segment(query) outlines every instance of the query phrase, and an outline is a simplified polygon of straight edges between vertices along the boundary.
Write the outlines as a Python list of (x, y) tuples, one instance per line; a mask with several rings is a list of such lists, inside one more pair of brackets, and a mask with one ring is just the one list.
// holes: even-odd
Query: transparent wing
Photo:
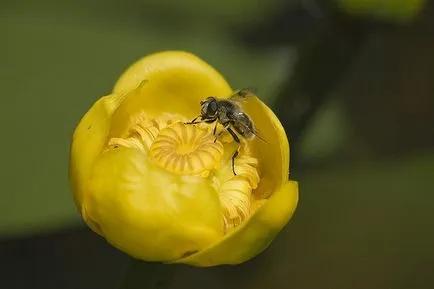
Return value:
[(256, 93), (256, 90), (252, 88), (241, 88), (243, 89), (236, 90), (233, 92), (229, 99), (233, 101), (240, 102), (245, 102), (249, 99), (248, 98), (256, 96), (255, 91)]
[(263, 137), (261, 132), (255, 127), (249, 127), (246, 123), (242, 122), (238, 121), (240, 122), (237, 122), (237, 125), (243, 128), (243, 130), (248, 131), (250, 132), (261, 140), (268, 144), (268, 141)]
[[(250, 88), (241, 88), (243, 89), (235, 90), (229, 99), (238, 103), (245, 103), (249, 98), (253, 97), (257, 97), (256, 94), (256, 89)], [(242, 122), (238, 122), (238, 125), (242, 126), (244, 130), (251, 132), (253, 134), (260, 139), (266, 143), (268, 143), (264, 137), (263, 138), (262, 134), (257, 128), (253, 128), (253, 129)]]
[(261, 132), (256, 128), (255, 129), (255, 130), (251, 132), (254, 134), (254, 135), (264, 142), (268, 144), (270, 143), (263, 137)]

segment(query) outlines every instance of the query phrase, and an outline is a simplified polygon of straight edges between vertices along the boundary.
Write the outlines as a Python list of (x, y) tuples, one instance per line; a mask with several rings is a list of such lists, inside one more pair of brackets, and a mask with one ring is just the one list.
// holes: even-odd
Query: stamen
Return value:
[[(189, 175), (201, 174), (205, 171), (209, 171), (216, 167), (220, 161), (223, 151), (223, 145), (219, 142), (214, 143), (211, 135), (207, 134), (206, 130), (191, 126), (179, 122), (168, 126), (160, 131), (154, 142), (151, 146), (149, 151), (151, 159), (158, 165), (163, 168), (176, 174)], [(185, 165), (186, 161), (190, 166)]]

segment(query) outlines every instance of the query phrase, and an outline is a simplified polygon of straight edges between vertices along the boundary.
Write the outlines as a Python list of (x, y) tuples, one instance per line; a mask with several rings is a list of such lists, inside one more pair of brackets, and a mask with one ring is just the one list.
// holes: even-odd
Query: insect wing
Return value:
[(256, 128), (253, 130), (252, 130), (248, 128), (246, 129), (248, 129), (257, 137), (264, 142), (268, 144), (269, 142), (263, 137), (261, 132)]
[(242, 88), (244, 89), (240, 89), (233, 92), (229, 99), (236, 102), (246, 102), (249, 98), (253, 97), (257, 97), (256, 96), (254, 89), (250, 88)]
[(248, 118), (246, 114), (242, 112), (243, 113), (238, 113), (236, 119), (238, 119), (237, 124), (239, 126), (244, 130), (242, 131), (247, 131), (251, 133), (266, 143), (268, 143), (264, 137), (263, 137), (261, 132), (256, 128), (253, 125), (249, 126), (249, 122), (251, 121), (249, 118), (249, 121), (243, 121), (242, 122), (243, 118)]

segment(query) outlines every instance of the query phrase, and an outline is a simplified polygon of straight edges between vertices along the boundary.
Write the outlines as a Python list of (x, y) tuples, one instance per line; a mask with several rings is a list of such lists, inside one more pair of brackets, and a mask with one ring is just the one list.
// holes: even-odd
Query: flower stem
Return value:
[(123, 283), (120, 289), (163, 289), (170, 288), (174, 274), (174, 270), (176, 265), (172, 265), (153, 262), (146, 262), (131, 258), (130, 265), (128, 269)]

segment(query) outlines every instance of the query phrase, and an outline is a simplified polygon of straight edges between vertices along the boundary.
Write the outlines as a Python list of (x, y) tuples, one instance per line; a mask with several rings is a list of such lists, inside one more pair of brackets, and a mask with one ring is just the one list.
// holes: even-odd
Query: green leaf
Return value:
[(389, 21), (400, 22), (408, 22), (416, 18), (425, 5), (427, 0), (335, 0), (342, 10), (343, 8), (347, 13), (352, 14), (371, 17)]

